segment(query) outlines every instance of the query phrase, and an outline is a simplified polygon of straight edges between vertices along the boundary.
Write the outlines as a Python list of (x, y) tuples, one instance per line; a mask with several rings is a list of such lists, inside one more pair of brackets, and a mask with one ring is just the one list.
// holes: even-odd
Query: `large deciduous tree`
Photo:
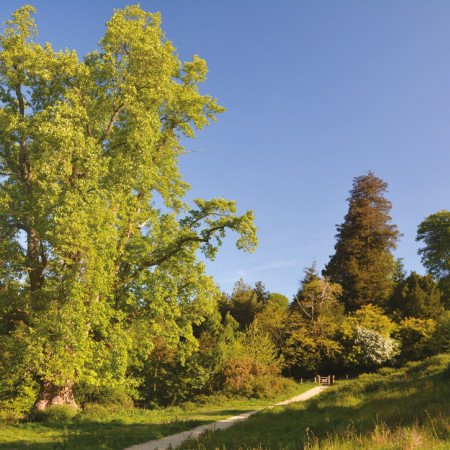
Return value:
[(342, 297), (347, 309), (351, 311), (369, 303), (383, 305), (391, 292), (395, 267), (394, 259), (391, 250), (395, 249), (399, 234), (396, 225), (390, 224), (390, 214), (391, 204), (384, 196), (388, 185), (369, 171), (369, 174), (354, 178), (353, 187), (350, 192), (348, 212), (343, 223), (337, 226), (335, 253), (331, 258), (325, 269), (324, 274), (330, 277), (332, 281), (341, 285), (343, 289)]
[(341, 351), (341, 347), (337, 339), (338, 329), (344, 318), (344, 307), (338, 300), (342, 290), (340, 285), (330, 282), (328, 278), (319, 278), (314, 265), (304, 270), (305, 275), (300, 284), (300, 288), (291, 305), (288, 323), (289, 334), (286, 345), (285, 352), (288, 365), (299, 366), (303, 373), (315, 373), (322, 368), (331, 363), (335, 363), (337, 358)]
[(39, 45), (31, 5), (17, 11), (6, 24), (0, 42), (0, 345), (2, 374), (30, 374), (42, 385), (36, 407), (43, 408), (56, 403), (74, 404), (71, 388), (76, 381), (120, 383), (132, 358), (150, 354), (156, 335), (168, 342), (193, 335), (191, 326), (207, 312), (218, 290), (195, 255), (199, 249), (212, 259), (227, 229), (240, 233), (237, 247), (251, 251), (257, 243), (251, 210), (242, 216), (237, 216), (234, 203), (222, 199), (196, 200), (193, 209), (182, 201), (188, 187), (178, 171), (178, 159), (185, 151), (180, 143), (182, 137), (194, 137), (194, 130), (202, 128), (224, 110), (212, 97), (198, 93), (198, 85), (204, 81), (207, 70), (205, 62), (196, 55), (190, 62), (180, 63), (173, 47), (160, 29), (160, 15), (147, 13), (135, 6), (115, 11), (97, 48), (80, 61), (75, 51), (54, 51), (50, 44)]
[(426, 245), (417, 252), (421, 255), (421, 261), (428, 271), (433, 277), (439, 281), (439, 286), (443, 292), (443, 301), (448, 309), (450, 305), (450, 211), (443, 210), (429, 216), (419, 224), (416, 240), (421, 241)]

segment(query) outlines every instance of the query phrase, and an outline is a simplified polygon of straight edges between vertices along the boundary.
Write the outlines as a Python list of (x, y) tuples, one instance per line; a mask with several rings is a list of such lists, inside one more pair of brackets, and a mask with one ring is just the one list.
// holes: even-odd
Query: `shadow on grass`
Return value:
[[(406, 382), (388, 383), (388, 390), (371, 395), (371, 390), (349, 393), (349, 398), (353, 395), (360, 396), (362, 401), (355, 404), (345, 405), (348, 398), (333, 389), (325, 392), (318, 397), (303, 403), (295, 403), (289, 406), (262, 411), (249, 419), (226, 430), (216, 430), (207, 432), (198, 442), (190, 441), (180, 448), (225, 448), (230, 449), (247, 448), (296, 449), (319, 445), (324, 440), (337, 436), (341, 439), (347, 439), (366, 442), (375, 430), (388, 426), (392, 431), (399, 427), (425, 427), (431, 432), (436, 443), (449, 441), (450, 433), (447, 427), (449, 412), (449, 407), (445, 400), (449, 397), (449, 385), (442, 378), (431, 376), (426, 380), (431, 383), (425, 391), (416, 379), (413, 383)], [(344, 401), (343, 405), (335, 404), (338, 400)]]
[(44, 428), (64, 432), (58, 442), (52, 441), (34, 443), (29, 440), (21, 439), (6, 443), (0, 443), (0, 449), (81, 449), (85, 450), (102, 449), (122, 449), (134, 445), (165, 437), (174, 434), (190, 430), (200, 425), (212, 422), (214, 420), (198, 420), (176, 421), (160, 424), (124, 424), (120, 419), (105, 423), (103, 422), (89, 421), (85, 419), (83, 421), (75, 422), (41, 424)]
[(212, 411), (202, 412), (201, 415), (204, 416), (216, 417), (217, 416), (235, 416), (239, 415), (256, 410), (263, 408), (261, 407), (254, 407), (252, 408), (244, 408), (234, 409), (222, 410)]

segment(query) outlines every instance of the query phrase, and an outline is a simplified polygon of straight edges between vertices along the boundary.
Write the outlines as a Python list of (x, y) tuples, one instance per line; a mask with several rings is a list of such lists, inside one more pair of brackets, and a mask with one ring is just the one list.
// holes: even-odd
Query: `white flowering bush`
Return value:
[(360, 326), (356, 326), (355, 344), (359, 346), (362, 352), (362, 356), (364, 363), (372, 365), (380, 365), (392, 359), (400, 353), (400, 346), (398, 342), (391, 338), (384, 336), (380, 333)]

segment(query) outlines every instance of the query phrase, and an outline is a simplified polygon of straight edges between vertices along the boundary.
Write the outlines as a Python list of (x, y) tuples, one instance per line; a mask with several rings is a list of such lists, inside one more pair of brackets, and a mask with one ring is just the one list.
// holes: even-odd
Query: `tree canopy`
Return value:
[(442, 314), (444, 310), (441, 300), (441, 292), (438, 287), (438, 285), (433, 279), (431, 275), (421, 276), (413, 271), (405, 280), (398, 283), (389, 302), (390, 310), (399, 317), (413, 317), (423, 319), (438, 319)]
[(445, 209), (429, 216), (419, 224), (416, 240), (424, 242), (424, 246), (417, 251), (421, 256), (421, 261), (431, 275), (439, 281), (439, 286), (443, 293), (443, 301), (447, 306), (450, 305), (450, 212)]
[(418, 252), (421, 256), (422, 263), (433, 276), (438, 279), (444, 278), (450, 276), (450, 212), (445, 209), (427, 217), (418, 227), (416, 241), (423, 241), (424, 245)]
[(239, 217), (234, 203), (223, 199), (195, 200), (192, 207), (182, 200), (190, 185), (183, 181), (178, 169), (178, 158), (185, 153), (181, 140), (210, 123), (224, 110), (211, 96), (199, 94), (198, 85), (204, 81), (207, 71), (206, 62), (195, 55), (190, 62), (181, 63), (160, 27), (160, 16), (142, 11), (137, 5), (116, 10), (97, 49), (80, 60), (75, 51), (54, 51), (50, 44), (40, 45), (36, 42), (37, 30), (33, 19), (34, 7), (27, 6), (16, 11), (7, 23), (0, 41), (0, 315), (2, 370), (14, 364), (41, 382), (41, 393), (38, 406), (44, 408), (54, 401), (72, 403), (71, 384), (82, 379), (94, 382), (120, 383), (132, 358), (150, 353), (154, 336), (163, 336), (166, 340), (189, 339), (193, 322), (200, 322), (218, 291), (195, 254), (200, 250), (209, 258), (213, 258), (227, 229), (238, 232), (237, 248), (252, 251), (257, 243), (251, 210)]

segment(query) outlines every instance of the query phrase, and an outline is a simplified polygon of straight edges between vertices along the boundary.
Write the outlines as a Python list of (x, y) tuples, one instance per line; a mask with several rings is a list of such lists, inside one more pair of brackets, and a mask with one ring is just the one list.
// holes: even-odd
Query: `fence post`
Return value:
[(301, 385), (303, 383), (303, 379), (301, 377)]
[(336, 383), (335, 382), (335, 375), (333, 375), (332, 378), (332, 384)]
[(348, 382), (348, 372), (346, 375), (346, 379)]

